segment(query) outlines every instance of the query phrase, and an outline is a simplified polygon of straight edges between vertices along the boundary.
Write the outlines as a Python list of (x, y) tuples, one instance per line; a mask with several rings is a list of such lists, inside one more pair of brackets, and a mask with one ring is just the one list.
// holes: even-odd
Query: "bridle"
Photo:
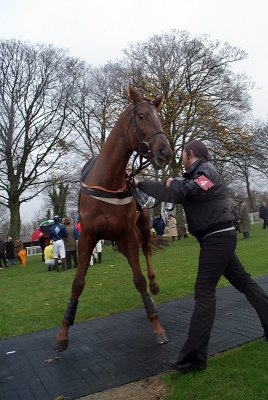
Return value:
[[(143, 140), (142, 132), (137, 123), (135, 115), (135, 112), (140, 105), (144, 103), (147, 103), (154, 106), (154, 103), (147, 100), (142, 100), (134, 106), (134, 104), (131, 111), (131, 116), (128, 127), (127, 131), (129, 131), (130, 125), (132, 123), (134, 127), (135, 132), (138, 138), (138, 150), (136, 150), (136, 154), (134, 157), (132, 165), (132, 171), (128, 177), (132, 178), (145, 168), (152, 163), (147, 159), (151, 152), (151, 149), (149, 141), (157, 136), (155, 135), (161, 134), (166, 135), (162, 130), (152, 133), (146, 140)], [(134, 164), (139, 157), (139, 167), (135, 169)], [(143, 158), (146, 158), (146, 161), (142, 161)]]
[[(164, 136), (164, 132), (161, 130), (153, 133), (148, 137), (146, 141), (144, 141), (142, 136), (142, 132), (137, 123), (135, 115), (135, 112), (140, 105), (144, 103), (147, 103), (153, 106), (154, 106), (154, 103), (146, 100), (144, 100), (138, 103), (134, 106), (133, 104), (133, 107), (131, 111), (131, 116), (130, 123), (131, 121), (134, 127), (136, 135), (137, 134), (139, 142), (139, 148), (137, 152), (143, 156), (143, 157), (147, 157), (151, 151), (149, 141), (157, 135), (159, 134), (163, 134)], [(142, 151), (142, 149), (141, 145), (145, 145), (145, 151)]]
[[(154, 103), (146, 100), (144, 100), (134, 105), (131, 111), (131, 115), (130, 122), (128, 126), (128, 131), (129, 129), (131, 121), (134, 126), (135, 132), (137, 134), (139, 142), (139, 149), (137, 150), (133, 160), (132, 166), (132, 170), (128, 177), (129, 186), (132, 187), (132, 190), (136, 190), (136, 186), (134, 181), (134, 177), (138, 174), (151, 163), (148, 159), (148, 157), (151, 152), (151, 148), (149, 142), (153, 138), (157, 135), (160, 134), (166, 135), (162, 130), (153, 133), (148, 137), (146, 141), (144, 141), (142, 136), (142, 132), (137, 123), (135, 116), (135, 111), (140, 104), (147, 103), (154, 106)], [(144, 207), (150, 209), (157, 207), (163, 201), (159, 200), (151, 207)], [(139, 166), (135, 170), (135, 162), (139, 157)], [(146, 152), (142, 151), (141, 145), (145, 145)], [(168, 211), (174, 210), (174, 201), (172, 207)], [(142, 159), (144, 156), (147, 160), (143, 162)]]

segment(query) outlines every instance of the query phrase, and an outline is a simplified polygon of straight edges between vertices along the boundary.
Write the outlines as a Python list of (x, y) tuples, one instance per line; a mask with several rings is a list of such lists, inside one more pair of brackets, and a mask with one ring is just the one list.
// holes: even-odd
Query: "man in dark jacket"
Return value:
[(63, 220), (65, 227), (68, 234), (68, 236), (64, 238), (64, 242), (66, 254), (66, 265), (67, 269), (73, 268), (72, 267), (72, 258), (74, 263), (74, 268), (77, 268), (77, 245), (76, 241), (78, 240), (78, 232), (76, 228), (71, 226), (70, 222), (71, 222), (69, 218), (67, 217)]
[(7, 263), (5, 254), (6, 250), (5, 244), (4, 239), (3, 241), (0, 237), (0, 269), (3, 269), (2, 262), (3, 262), (4, 267), (7, 267)]
[(15, 264), (15, 249), (13, 241), (11, 237), (8, 237), (8, 239), (6, 243), (6, 254), (7, 264), (10, 266)]
[(267, 229), (266, 228), (268, 225), (268, 208), (266, 204), (266, 202), (263, 202), (259, 209), (259, 218), (263, 219), (263, 229)]
[(161, 215), (159, 214), (157, 214), (153, 221), (153, 228), (154, 228), (157, 235), (163, 235), (165, 230), (165, 223)]
[(168, 362), (170, 367), (184, 373), (205, 369), (207, 364), (207, 348), (215, 315), (216, 301), (215, 295), (217, 283), (222, 275), (238, 290), (245, 295), (247, 299), (257, 312), (264, 330), (264, 336), (268, 341), (268, 296), (264, 291), (251, 277), (246, 271), (235, 253), (237, 237), (233, 222), (234, 218), (227, 205), (226, 191), (221, 177), (213, 165), (208, 162), (208, 151), (203, 142), (195, 140), (188, 143), (184, 148), (182, 156), (184, 166), (186, 170), (182, 178), (168, 178), (165, 184), (157, 181), (146, 181), (138, 183), (138, 188), (148, 194), (163, 201), (178, 203), (183, 205), (188, 226), (189, 232), (196, 237), (200, 244), (200, 250), (198, 270), (195, 286), (195, 304), (189, 328), (188, 337), (181, 350), (176, 360)]

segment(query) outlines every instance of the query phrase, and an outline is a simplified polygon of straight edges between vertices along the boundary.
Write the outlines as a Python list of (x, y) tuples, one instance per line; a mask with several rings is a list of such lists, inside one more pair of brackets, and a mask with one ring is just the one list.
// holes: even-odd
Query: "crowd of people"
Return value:
[[(48, 271), (53, 271), (59, 272), (61, 267), (62, 272), (66, 269), (77, 268), (77, 244), (81, 228), (79, 219), (74, 227), (71, 224), (70, 218), (66, 217), (61, 221), (60, 216), (56, 215), (53, 217), (54, 223), (49, 227), (48, 234), (49, 243), (44, 248), (44, 261), (48, 268)], [(89, 264), (92, 265), (96, 262), (101, 263), (102, 255), (102, 241), (100, 240), (97, 244), (94, 250)]]
[[(59, 272), (61, 267), (62, 272), (66, 269), (77, 268), (77, 247), (79, 235), (81, 230), (80, 221), (78, 220), (74, 227), (72, 226), (70, 218), (63, 218), (61, 224), (61, 218), (57, 215), (55, 215), (52, 222), (54, 221), (40, 237), (39, 242), (41, 249), (42, 260), (47, 267), (48, 271), (55, 271)], [(18, 237), (14, 242), (10, 236), (9, 236), (6, 242), (0, 237), (0, 270), (19, 263), (24, 267), (26, 266), (27, 252), (24, 248), (22, 240)], [(103, 242), (101, 239), (96, 245), (90, 260), (90, 265), (97, 263), (101, 263), (102, 259), (102, 248)]]
[(5, 242), (1, 237), (0, 240), (0, 268), (1, 270), (16, 264), (16, 263), (20, 263), (24, 268), (26, 264), (26, 262), (27, 254), (25, 249), (23, 248), (23, 244), (20, 238), (17, 238), (15, 242), (13, 241), (12, 237), (8, 237), (7, 241)]

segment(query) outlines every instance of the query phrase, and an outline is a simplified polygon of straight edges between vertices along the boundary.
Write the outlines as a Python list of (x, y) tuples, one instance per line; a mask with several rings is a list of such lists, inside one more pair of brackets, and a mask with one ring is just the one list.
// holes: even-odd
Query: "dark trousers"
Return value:
[(75, 250), (71, 251), (66, 251), (66, 265), (67, 269), (70, 269), (72, 266), (72, 260), (73, 258), (74, 268), (77, 268), (77, 251)]
[(237, 236), (235, 231), (230, 231), (209, 235), (200, 241), (200, 250), (198, 272), (195, 284), (195, 304), (189, 327), (188, 337), (182, 348), (178, 358), (179, 363), (207, 363), (207, 349), (214, 320), (216, 307), (216, 298), (215, 296), (217, 283), (222, 275), (238, 290), (245, 295), (247, 299), (256, 311), (260, 319), (265, 332), (268, 336), (268, 296), (264, 291), (251, 277), (245, 270), (235, 252)]
[(266, 218), (264, 218), (263, 221), (263, 229), (267, 229), (266, 228), (268, 225), (268, 219)]
[(7, 267), (7, 263), (5, 253), (0, 253), (0, 267), (2, 267), (2, 262), (3, 260), (3, 264), (6, 268)]

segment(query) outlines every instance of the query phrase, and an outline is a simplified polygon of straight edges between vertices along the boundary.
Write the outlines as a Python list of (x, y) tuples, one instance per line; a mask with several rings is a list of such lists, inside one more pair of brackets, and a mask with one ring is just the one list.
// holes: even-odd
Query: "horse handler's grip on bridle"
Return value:
[(166, 187), (169, 188), (171, 184), (171, 182), (172, 182), (174, 178), (170, 177), (171, 178), (167, 178), (166, 183)]

